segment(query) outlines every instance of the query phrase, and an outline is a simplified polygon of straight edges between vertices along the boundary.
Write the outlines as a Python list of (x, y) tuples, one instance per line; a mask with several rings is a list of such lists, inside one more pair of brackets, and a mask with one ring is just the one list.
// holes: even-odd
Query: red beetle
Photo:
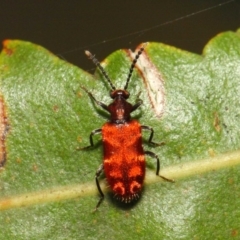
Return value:
[(94, 63), (99, 69), (111, 86), (111, 91), (110, 96), (114, 101), (108, 106), (95, 98), (85, 87), (82, 87), (96, 104), (100, 106), (105, 110), (110, 113), (110, 120), (102, 126), (102, 128), (92, 131), (90, 135), (90, 145), (82, 149), (85, 149), (93, 146), (93, 136), (97, 134), (102, 134), (104, 160), (97, 171), (95, 177), (97, 187), (101, 197), (96, 207), (96, 210), (104, 199), (104, 195), (100, 187), (98, 178), (103, 171), (104, 170), (107, 181), (116, 198), (122, 202), (129, 203), (136, 199), (138, 199), (141, 192), (145, 175), (145, 154), (146, 154), (156, 159), (157, 163), (156, 175), (160, 176), (165, 180), (173, 182), (174, 181), (159, 175), (160, 165), (160, 161), (157, 155), (150, 151), (144, 151), (142, 144), (142, 130), (146, 130), (150, 131), (150, 136), (148, 142), (156, 145), (160, 145), (152, 141), (154, 132), (152, 128), (148, 126), (142, 125), (136, 120), (132, 120), (130, 114), (138, 108), (143, 103), (140, 99), (133, 105), (127, 101), (130, 95), (127, 89), (131, 76), (137, 60), (145, 48), (142, 45), (131, 65), (124, 89), (116, 89), (105, 71), (96, 58), (88, 51), (84, 52)]

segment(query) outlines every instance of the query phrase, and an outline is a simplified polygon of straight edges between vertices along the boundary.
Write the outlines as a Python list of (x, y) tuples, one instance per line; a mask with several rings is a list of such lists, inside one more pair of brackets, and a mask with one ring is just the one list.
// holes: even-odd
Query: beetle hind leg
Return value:
[(96, 211), (104, 199), (104, 195), (100, 186), (99, 181), (98, 179), (101, 174), (103, 171), (103, 164), (101, 164), (97, 170), (96, 173), (95, 177), (97, 189), (98, 189), (100, 196), (100, 198), (95, 208), (95, 212)]
[(161, 175), (159, 175), (160, 167), (160, 161), (157, 155), (154, 153), (150, 151), (145, 151), (144, 153), (150, 156), (151, 157), (156, 159), (157, 160), (157, 164), (156, 175), (160, 177), (164, 180), (170, 182), (175, 182), (175, 181), (174, 179), (170, 179), (165, 177)]

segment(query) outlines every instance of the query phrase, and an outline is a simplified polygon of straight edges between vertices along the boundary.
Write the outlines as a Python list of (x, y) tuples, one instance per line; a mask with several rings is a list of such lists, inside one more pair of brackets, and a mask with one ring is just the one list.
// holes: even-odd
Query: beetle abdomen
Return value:
[(104, 170), (107, 180), (107, 181), (116, 197), (118, 199), (125, 202), (130, 202), (135, 199), (138, 198), (141, 191), (145, 175), (145, 162), (144, 153), (142, 145), (141, 126), (136, 120), (132, 120), (123, 124), (106, 123), (102, 128), (103, 147), (104, 153)]

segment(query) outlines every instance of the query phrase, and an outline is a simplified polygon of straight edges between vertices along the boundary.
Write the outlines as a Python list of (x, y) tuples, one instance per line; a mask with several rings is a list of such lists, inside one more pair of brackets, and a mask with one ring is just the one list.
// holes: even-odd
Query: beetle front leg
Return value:
[(132, 107), (131, 112), (135, 111), (138, 107), (140, 107), (143, 103), (142, 99), (139, 98), (141, 97), (139, 97), (141, 93), (141, 90), (137, 95), (135, 103)]
[(167, 181), (172, 182), (176, 182), (172, 179), (170, 179), (165, 177), (161, 175), (159, 175), (160, 167), (160, 161), (157, 155), (154, 153), (150, 151), (145, 151), (144, 153), (150, 156), (151, 157), (156, 159), (157, 163), (156, 175)]
[(97, 100), (93, 95), (92, 93), (88, 91), (85, 87), (81, 86), (81, 87), (89, 96), (93, 101), (104, 109), (104, 110), (109, 111), (108, 108), (108, 106), (102, 102)]

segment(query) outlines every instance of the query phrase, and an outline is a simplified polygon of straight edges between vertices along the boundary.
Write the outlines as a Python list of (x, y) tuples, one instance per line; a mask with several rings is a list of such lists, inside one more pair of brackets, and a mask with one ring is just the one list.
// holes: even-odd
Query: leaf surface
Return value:
[[(136, 204), (127, 207), (117, 203), (105, 187), (106, 198), (97, 212), (91, 213), (99, 199), (93, 176), (102, 160), (100, 136), (93, 139), (97, 147), (84, 151), (77, 151), (78, 147), (88, 145), (90, 131), (101, 127), (106, 120), (107, 115), (92, 102), (80, 86), (85, 86), (100, 101), (110, 104), (109, 87), (98, 72), (93, 76), (74, 66), (59, 59), (43, 48), (28, 42), (8, 40), (4, 42), (4, 47), (0, 56), (0, 88), (10, 129), (3, 143), (6, 147), (7, 160), (0, 174), (0, 239), (226, 239), (239, 238), (240, 200), (240, 129), (239, 125), (240, 115), (239, 97), (240, 93), (240, 31), (222, 33), (212, 39), (205, 47), (202, 56), (159, 43), (149, 43), (146, 47), (144, 56), (152, 66), (149, 69), (140, 64), (134, 73), (128, 89), (131, 94), (129, 101), (134, 103), (138, 96), (144, 100), (143, 106), (132, 115), (143, 124), (153, 127), (155, 132), (154, 141), (165, 142), (163, 147), (153, 147), (147, 144), (148, 135), (144, 132), (145, 148), (156, 153), (161, 161), (161, 175), (175, 179), (175, 184), (168, 183), (155, 176), (155, 161), (147, 157), (148, 168), (144, 190), (141, 198)], [(123, 87), (131, 64), (132, 52), (120, 49), (107, 57), (103, 64), (105, 69), (117, 87)], [(151, 70), (159, 75), (163, 82), (163, 91), (156, 91), (153, 86), (159, 86), (159, 82), (143, 77)], [(162, 94), (164, 100), (162, 113), (159, 117), (153, 104), (156, 94)], [(106, 186), (102, 178), (102, 186)], [(149, 86), (151, 80), (153, 85)]]

